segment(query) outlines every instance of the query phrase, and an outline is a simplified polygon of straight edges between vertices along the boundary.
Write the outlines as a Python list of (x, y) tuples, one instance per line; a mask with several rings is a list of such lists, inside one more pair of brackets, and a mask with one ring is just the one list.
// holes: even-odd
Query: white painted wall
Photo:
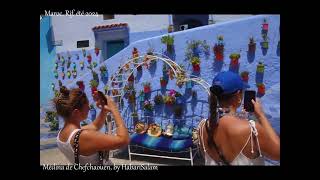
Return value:
[[(136, 32), (153, 31), (158, 31), (160, 33), (167, 30), (169, 23), (169, 19), (168, 15), (115, 15), (115, 19), (103, 20), (103, 16), (99, 15), (98, 17), (94, 16), (52, 16), (52, 23), (55, 40), (63, 40), (63, 46), (56, 46), (56, 53), (67, 51), (79, 50), (76, 46), (78, 40), (89, 40), (89, 49), (93, 49), (95, 46), (95, 41), (94, 34), (92, 30), (93, 27), (99, 25), (105, 25), (119, 23), (128, 23), (130, 31), (130, 33), (137, 34)], [(213, 18), (216, 23), (223, 22), (240, 18), (244, 18), (252, 15), (213, 15)], [(137, 38), (133, 38), (135, 42), (140, 38), (144, 39), (142, 35), (137, 35)]]

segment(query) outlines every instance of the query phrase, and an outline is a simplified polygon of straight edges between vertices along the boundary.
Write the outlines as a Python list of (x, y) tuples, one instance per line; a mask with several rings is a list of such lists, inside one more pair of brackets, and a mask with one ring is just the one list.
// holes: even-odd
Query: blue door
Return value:
[(107, 59), (111, 57), (120, 51), (124, 48), (124, 41), (122, 40), (118, 40), (120, 41), (108, 41), (107, 44)]

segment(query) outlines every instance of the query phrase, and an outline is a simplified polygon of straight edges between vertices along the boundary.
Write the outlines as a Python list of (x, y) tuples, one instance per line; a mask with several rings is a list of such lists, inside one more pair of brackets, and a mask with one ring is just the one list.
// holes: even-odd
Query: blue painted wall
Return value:
[(138, 32), (134, 32), (130, 33), (130, 43), (132, 43), (136, 41), (144, 39), (153, 37), (158, 36), (165, 34), (169, 33), (168, 32), (167, 29), (161, 29), (163, 30), (152, 31)]
[(51, 23), (51, 18), (47, 16), (46, 16), (41, 20), (40, 21), (40, 104), (41, 106), (46, 105), (47, 105), (49, 101), (53, 96), (53, 94), (50, 88), (51, 83), (54, 82), (54, 77), (52, 71), (54, 65), (55, 49), (52, 45), (51, 47), (51, 42), (49, 41), (52, 35), (52, 31), (50, 31)]
[[(211, 47), (211, 54), (209, 58), (201, 57), (201, 68), (200, 77), (211, 83), (215, 75), (220, 71), (229, 70), (229, 66), (230, 62), (229, 55), (234, 52), (241, 52), (240, 65), (239, 72), (246, 70), (250, 72), (249, 78), (249, 84), (251, 88), (256, 90), (256, 68), (258, 61), (262, 61), (266, 64), (263, 81), (266, 87), (266, 94), (261, 98), (264, 109), (273, 127), (280, 133), (280, 57), (277, 53), (277, 45), (280, 38), (279, 30), (280, 20), (280, 15), (274, 15), (268, 16), (260, 15), (224, 23), (210, 25), (179, 32), (172, 33), (175, 39), (175, 60), (178, 64), (182, 64), (186, 68), (188, 73), (192, 74), (192, 67), (189, 62), (185, 60), (186, 40), (206, 40)], [(153, 44), (156, 52), (164, 52), (166, 47), (161, 42), (161, 36), (152, 37), (152, 38), (136, 41), (109, 59), (104, 62), (108, 69), (109, 76), (115, 72), (120, 64), (124, 64), (131, 55), (134, 46), (141, 53), (146, 52), (150, 44)], [(185, 117), (187, 125), (197, 125), (200, 119), (208, 115), (208, 108), (207, 104), (208, 96), (204, 90), (199, 85), (195, 85), (192, 89), (198, 92), (198, 96), (197, 101), (193, 101), (189, 96), (187, 99), (187, 104)], [(153, 74), (144, 68), (140, 78), (135, 86), (138, 93), (143, 88), (142, 83), (147, 81), (151, 83), (152, 90), (156, 90), (160, 89), (160, 85), (159, 80), (162, 75), (162, 63), (158, 61), (156, 70)], [(223, 35), (225, 43), (225, 55), (224, 64), (219, 69), (215, 63), (212, 50), (213, 45), (217, 42), (217, 35)], [(261, 33), (261, 25), (265, 17), (269, 23), (269, 30), (268, 34), (269, 40), (269, 48), (264, 56), (260, 44), (262, 40)], [(248, 59), (247, 53), (249, 38), (252, 36), (256, 39), (257, 45), (254, 61)], [(91, 92), (89, 82), (92, 78), (91, 73), (88, 73), (79, 78), (85, 81), (86, 91), (90, 101), (92, 102)], [(174, 89), (185, 95), (185, 85), (181, 88), (177, 87), (174, 80), (170, 80), (166, 89)], [(77, 87), (75, 81), (69, 83), (67, 87)], [(100, 83), (98, 89), (103, 90), (104, 84)], [(156, 92), (153, 92), (152, 97), (156, 95)], [(159, 122), (160, 118), (154, 119)], [(167, 118), (172, 120), (172, 116)]]

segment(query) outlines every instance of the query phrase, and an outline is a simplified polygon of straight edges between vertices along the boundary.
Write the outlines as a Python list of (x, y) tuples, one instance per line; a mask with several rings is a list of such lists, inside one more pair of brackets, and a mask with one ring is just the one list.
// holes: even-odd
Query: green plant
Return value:
[(94, 78), (97, 82), (99, 78), (97, 73), (94, 71), (92, 71), (93, 80)]
[(92, 63), (94, 68), (97, 67), (97, 63), (95, 62)]
[(106, 72), (107, 70), (105, 65), (104, 65), (100, 67), (100, 71), (102, 72)]
[(95, 109), (93, 104), (90, 104), (90, 109)]
[(200, 64), (201, 60), (200, 62), (200, 58), (196, 57), (192, 57), (191, 62), (192, 65), (195, 65)]
[(147, 99), (144, 103), (144, 109), (147, 110), (152, 111), (153, 109), (153, 107), (152, 103), (148, 100)]
[(100, 84), (95, 80), (93, 78), (90, 82), (90, 84), (91, 88), (96, 87)]
[(163, 97), (163, 102), (168, 105), (174, 105), (175, 103), (175, 97), (173, 96), (169, 96), (167, 95)]
[(55, 131), (59, 129), (59, 121), (55, 120), (54, 120), (52, 121), (51, 121), (49, 125), (50, 129), (50, 131)]
[(161, 41), (163, 44), (172, 45), (174, 44), (174, 37), (169, 35), (165, 36), (164, 35), (161, 39)]
[(163, 99), (162, 95), (157, 95), (154, 97), (154, 101), (156, 105), (159, 105), (163, 103)]
[(229, 56), (230, 58), (231, 59), (239, 59), (241, 57), (239, 53), (233, 53)]
[(51, 122), (57, 119), (57, 113), (54, 111), (47, 111), (46, 114), (45, 120), (43, 121), (47, 122)]

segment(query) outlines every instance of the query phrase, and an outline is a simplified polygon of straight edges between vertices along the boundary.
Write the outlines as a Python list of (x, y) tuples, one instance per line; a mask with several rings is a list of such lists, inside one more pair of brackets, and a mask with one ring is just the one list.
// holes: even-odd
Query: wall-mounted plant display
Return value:
[(71, 64), (71, 60), (67, 60), (67, 68), (69, 68)]
[(56, 70), (54, 70), (54, 76), (57, 80), (58, 76), (58, 71)]
[(87, 60), (89, 64), (90, 64), (92, 60), (92, 56), (89, 54), (88, 53)]
[(200, 70), (200, 64), (201, 62), (199, 58), (197, 57), (192, 57), (191, 62), (193, 69), (194, 72), (199, 72)]
[(213, 50), (213, 51), (215, 55), (215, 60), (219, 61), (223, 61), (224, 55), (224, 44), (223, 39), (224, 39), (222, 35), (221, 35), (219, 36), (218, 37), (218, 42), (214, 45)]
[(160, 83), (161, 87), (166, 87), (167, 83), (168, 83), (166, 79), (162, 77), (160, 79)]
[(161, 41), (162, 43), (167, 45), (167, 50), (169, 53), (173, 53), (174, 49), (174, 36), (166, 35), (168, 36), (163, 36), (161, 39)]
[(76, 70), (76, 63), (74, 62), (73, 61), (72, 66), (73, 70)]
[(68, 79), (70, 79), (71, 75), (71, 73), (68, 69), (67, 74)]
[(257, 66), (257, 70), (255, 70), (259, 73), (264, 73), (265, 65), (260, 61)]
[(148, 101), (150, 100), (145, 100), (144, 103), (144, 107), (143, 105), (144, 109), (144, 110), (149, 111), (153, 111), (153, 106), (152, 102)]
[(258, 94), (263, 95), (265, 94), (265, 85), (262, 83), (258, 83), (257, 86), (258, 90)]

